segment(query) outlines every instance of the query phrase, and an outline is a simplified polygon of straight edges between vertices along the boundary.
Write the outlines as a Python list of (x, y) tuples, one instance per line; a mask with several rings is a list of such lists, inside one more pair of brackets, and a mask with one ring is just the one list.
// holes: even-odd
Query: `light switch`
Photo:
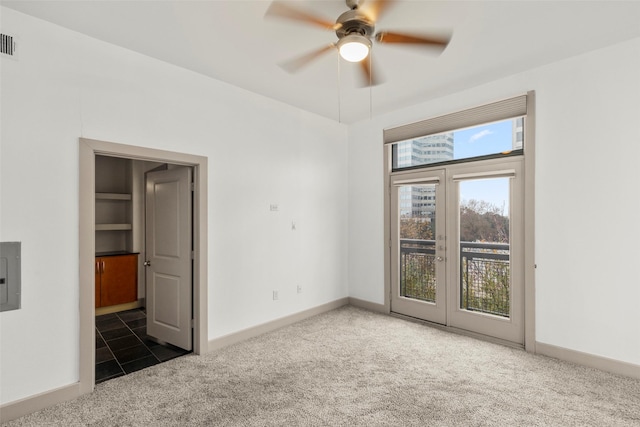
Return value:
[(21, 263), (20, 258), (21, 246), (21, 242), (0, 242), (0, 311), (18, 310), (21, 306), (20, 296), (21, 290)]

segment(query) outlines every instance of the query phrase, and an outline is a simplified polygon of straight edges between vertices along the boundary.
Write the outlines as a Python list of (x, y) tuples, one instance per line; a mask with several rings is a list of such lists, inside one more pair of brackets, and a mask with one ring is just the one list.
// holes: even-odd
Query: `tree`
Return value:
[(509, 243), (509, 218), (503, 215), (500, 208), (486, 201), (471, 199), (460, 204), (460, 240), (472, 242), (478, 241), (501, 243)]
[(433, 240), (432, 222), (425, 218), (401, 218), (400, 223), (400, 239), (407, 239)]

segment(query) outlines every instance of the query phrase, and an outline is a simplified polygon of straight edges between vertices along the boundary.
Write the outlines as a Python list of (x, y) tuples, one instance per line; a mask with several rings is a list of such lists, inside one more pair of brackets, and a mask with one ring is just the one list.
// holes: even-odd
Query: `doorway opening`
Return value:
[(95, 269), (96, 345), (95, 356), (96, 384), (190, 353), (192, 349), (192, 300), (193, 290), (191, 254), (193, 250), (192, 219), (192, 167), (117, 157), (95, 155), (95, 207), (96, 229), (95, 239), (96, 255)]
[[(127, 360), (138, 363), (127, 366), (131, 372), (142, 364), (152, 362), (148, 354), (138, 357), (145, 350), (161, 345), (168, 350), (148, 351), (159, 362), (193, 351), (197, 355), (208, 350), (207, 271), (207, 161), (205, 157), (80, 138), (79, 234), (80, 284), (80, 328), (79, 347), (80, 365), (79, 380), (81, 394), (91, 392), (97, 380), (96, 364), (103, 355), (97, 351), (98, 336), (106, 342), (103, 332), (112, 340), (122, 340), (121, 350), (125, 350), (128, 340), (137, 340), (134, 350), (118, 351)], [(131, 165), (132, 174), (140, 177), (131, 193), (98, 189), (100, 165), (106, 158), (108, 162), (115, 159)], [(102, 277), (109, 261), (122, 255), (133, 255), (132, 266), (133, 292), (111, 287), (109, 275)], [(145, 201), (149, 197), (158, 208), (151, 220), (146, 216)], [(150, 243), (144, 229), (161, 230), (161, 238)], [(187, 181), (181, 183), (174, 179), (175, 170), (187, 175)], [(186, 231), (176, 225), (187, 217), (192, 219)], [(153, 323), (153, 338), (141, 329), (143, 321), (146, 327)], [(177, 343), (171, 333), (176, 330), (187, 339)], [(171, 301), (182, 304), (180, 309), (171, 305)], [(113, 337), (128, 331), (128, 336)], [(150, 220), (152, 227), (144, 227)], [(103, 326), (111, 322), (113, 328)], [(131, 204), (131, 210), (122, 207)], [(105, 250), (116, 253), (104, 254)], [(159, 332), (157, 326), (166, 330)]]

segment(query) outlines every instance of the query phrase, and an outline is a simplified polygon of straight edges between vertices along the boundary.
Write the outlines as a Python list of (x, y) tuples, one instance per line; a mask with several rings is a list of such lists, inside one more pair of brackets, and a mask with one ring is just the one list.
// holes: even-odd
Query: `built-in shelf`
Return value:
[(95, 226), (95, 230), (98, 231), (109, 231), (128, 230), (132, 230), (132, 225), (130, 224), (96, 224)]
[(132, 200), (132, 196), (131, 194), (119, 193), (96, 193), (95, 196), (96, 200), (122, 200), (126, 201), (128, 200)]
[(95, 246), (96, 252), (105, 252), (132, 251), (133, 219), (133, 205), (134, 201), (132, 179), (132, 160), (98, 155), (95, 159)]

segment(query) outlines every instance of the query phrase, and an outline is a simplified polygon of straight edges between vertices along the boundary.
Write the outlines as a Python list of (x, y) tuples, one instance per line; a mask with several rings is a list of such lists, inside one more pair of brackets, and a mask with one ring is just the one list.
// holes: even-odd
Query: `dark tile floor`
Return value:
[(142, 308), (122, 312), (96, 316), (96, 384), (120, 376), (181, 356), (190, 352), (169, 344), (161, 345), (151, 340), (146, 334), (146, 311)]

